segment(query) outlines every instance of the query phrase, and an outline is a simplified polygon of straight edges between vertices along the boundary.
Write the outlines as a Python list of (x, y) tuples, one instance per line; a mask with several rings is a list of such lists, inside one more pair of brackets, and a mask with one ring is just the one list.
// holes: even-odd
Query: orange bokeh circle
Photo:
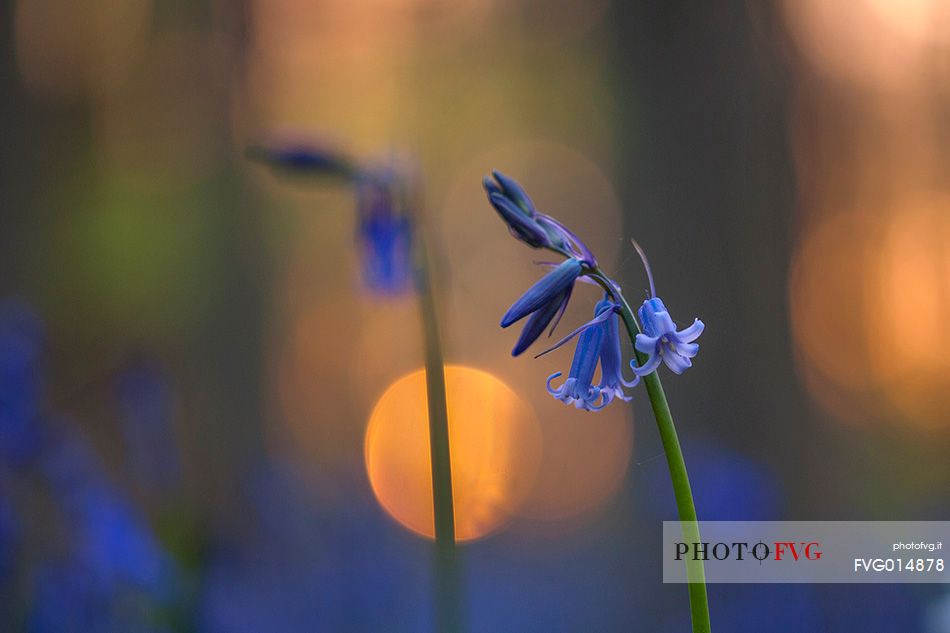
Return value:
[[(494, 375), (474, 368), (450, 365), (445, 368), (457, 540), (461, 541), (479, 538), (499, 529), (507, 522), (533, 486), (540, 459), (540, 434), (537, 419), (530, 406)], [(378, 401), (370, 417), (364, 444), (366, 467), (374, 493), (381, 504), (394, 519), (410, 530), (431, 538), (434, 534), (434, 522), (425, 379), (425, 370), (417, 370), (393, 382)]]

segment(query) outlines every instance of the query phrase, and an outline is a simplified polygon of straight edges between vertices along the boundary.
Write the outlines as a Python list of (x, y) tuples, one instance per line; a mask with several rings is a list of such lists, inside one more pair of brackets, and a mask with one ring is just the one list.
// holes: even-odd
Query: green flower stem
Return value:
[(431, 278), (427, 247), (420, 228), (417, 232), (416, 273), (420, 313), (423, 331), (433, 497), (435, 542), (435, 594), (437, 627), (440, 633), (453, 633), (461, 630), (460, 584), (455, 534), (455, 521), (444, 366), (438, 322), (436, 301)]
[[(655, 417), (669, 468), (682, 529), (684, 542), (701, 542), (696, 512), (684, 458), (670, 410), (658, 373), (654, 371), (643, 378)], [(711, 629), (703, 561), (688, 558), (686, 562), (689, 598), (693, 633), (709, 633)], [(595, 270), (593, 277), (621, 305), (620, 314), (633, 345), (640, 328), (627, 301), (600, 270)], [(638, 365), (642, 365), (647, 360), (647, 356), (635, 350)]]

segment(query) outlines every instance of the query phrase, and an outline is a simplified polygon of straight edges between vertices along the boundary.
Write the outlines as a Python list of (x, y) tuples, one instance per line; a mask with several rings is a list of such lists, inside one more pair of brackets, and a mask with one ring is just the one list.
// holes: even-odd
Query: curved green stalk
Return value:
[(439, 633), (452, 633), (461, 630), (459, 576), (455, 534), (455, 523), (444, 366), (438, 325), (437, 308), (430, 273), (427, 247), (420, 228), (416, 233), (417, 279), (420, 315), (423, 332), (433, 498), (435, 542), (435, 596), (437, 625)]
[[(701, 542), (696, 512), (685, 462), (669, 406), (658, 373), (654, 371), (643, 378), (654, 414), (669, 468), (684, 539), (688, 543)], [(693, 633), (709, 633), (711, 629), (703, 561), (686, 558), (687, 576)], [(620, 315), (633, 345), (640, 329), (632, 310), (624, 297), (598, 268), (592, 276), (621, 306)], [(642, 365), (648, 357), (635, 350), (638, 365)]]

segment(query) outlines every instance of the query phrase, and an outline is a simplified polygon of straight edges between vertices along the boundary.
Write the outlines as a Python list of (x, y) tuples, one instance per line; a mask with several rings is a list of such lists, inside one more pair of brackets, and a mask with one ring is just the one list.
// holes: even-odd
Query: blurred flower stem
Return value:
[(455, 522), (444, 365), (437, 312), (437, 304), (431, 276), (430, 254), (421, 220), (416, 231), (416, 273), (421, 321), (423, 332), (433, 496), (435, 544), (435, 594), (437, 626), (440, 633), (461, 631), (460, 587), (455, 534)]
[[(657, 371), (653, 371), (643, 379), (655, 417), (670, 472), (679, 517), (685, 542), (701, 542), (699, 527), (688, 475), (682, 451), (667, 399)], [(711, 629), (703, 560), (693, 560), (687, 557), (686, 564), (692, 627), (694, 633), (709, 633)], [(620, 305), (619, 313), (631, 341), (635, 345), (636, 337), (641, 331), (632, 310), (624, 297), (598, 268), (593, 276)], [(649, 357), (641, 352), (635, 351), (638, 365), (643, 365)]]

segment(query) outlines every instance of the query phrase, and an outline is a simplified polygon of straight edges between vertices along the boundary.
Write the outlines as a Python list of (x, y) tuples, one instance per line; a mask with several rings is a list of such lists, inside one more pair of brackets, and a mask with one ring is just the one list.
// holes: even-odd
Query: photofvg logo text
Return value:
[(813, 561), (822, 559), (821, 543), (817, 541), (775, 541), (770, 544), (760, 541), (753, 544), (742, 541), (728, 542), (695, 542), (691, 543), (675, 542), (675, 560), (682, 560), (686, 557), (696, 561), (707, 561), (711, 559), (723, 561), (731, 558), (738, 561), (753, 560), (761, 562), (768, 559), (779, 561), (787, 560), (796, 562), (802, 560)]
[(888, 582), (911, 583), (945, 583), (950, 581), (943, 556), (943, 542), (950, 538), (950, 522), (703, 522), (695, 523), (663, 522), (663, 581), (671, 583), (688, 582), (688, 578), (703, 575), (708, 583), (865, 583)]

